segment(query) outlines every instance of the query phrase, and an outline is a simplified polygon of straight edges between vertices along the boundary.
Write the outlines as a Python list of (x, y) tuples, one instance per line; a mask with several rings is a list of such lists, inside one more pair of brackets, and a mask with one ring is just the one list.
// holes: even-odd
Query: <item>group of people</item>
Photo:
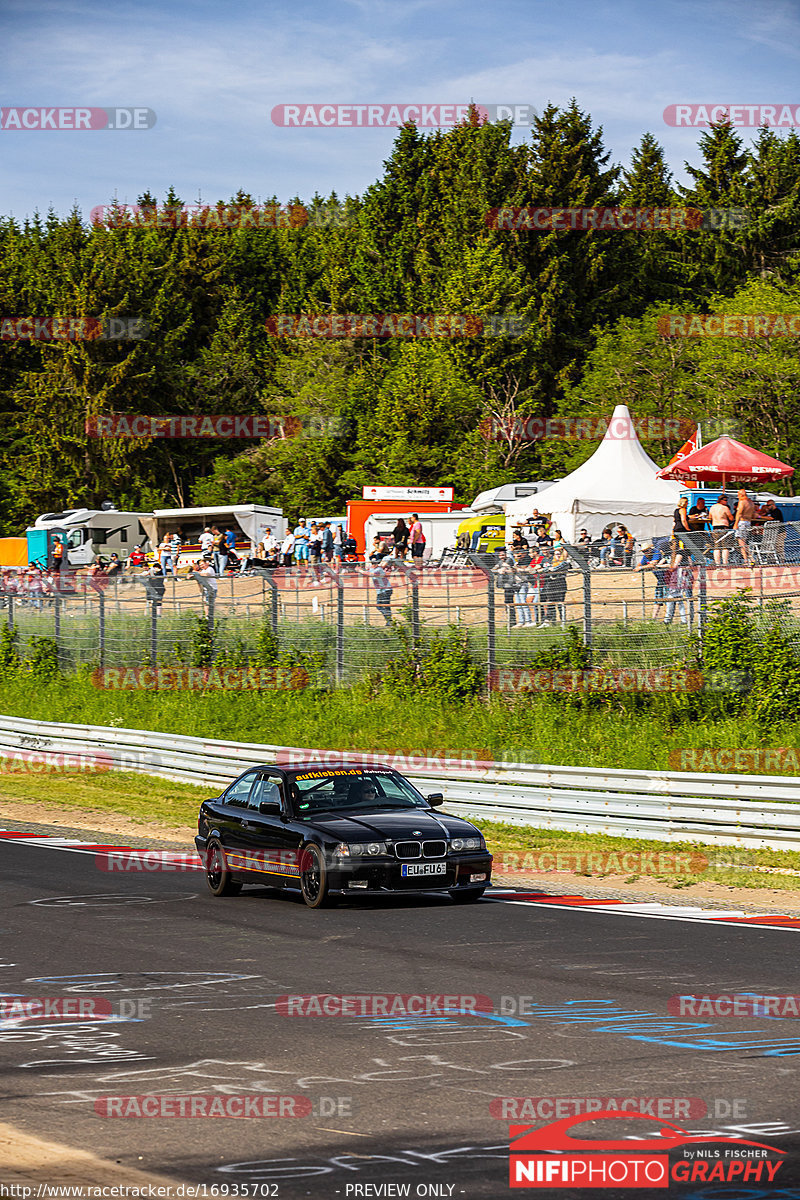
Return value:
[(49, 602), (57, 595), (74, 590), (74, 584), (65, 571), (63, 577), (58, 569), (45, 569), (38, 565), (33, 565), (25, 568), (3, 570), (1, 585), (3, 599), (12, 597), (22, 604), (37, 608), (41, 608), (45, 602)]
[(423, 558), (426, 547), (426, 537), (418, 514), (414, 513), (411, 517), (411, 523), (408, 527), (403, 517), (399, 518), (390, 535), (375, 535), (368, 556), (369, 561), (374, 564), (388, 558), (398, 561), (408, 561), (409, 557), (418, 565)]
[(557, 528), (552, 530), (549, 521), (542, 519), (535, 529), (533, 544), (517, 529), (506, 554), (501, 554), (493, 568), (497, 587), (503, 591), (510, 626), (545, 628), (566, 619), (565, 605), (567, 586), (566, 574), (569, 568), (570, 560), (562, 534)]
[(762, 505), (757, 505), (744, 489), (738, 489), (736, 508), (732, 511), (727, 495), (723, 492), (709, 510), (701, 496), (690, 509), (686, 497), (681, 499), (674, 513), (672, 537), (673, 561), (678, 550), (684, 547), (703, 555), (711, 547), (714, 566), (728, 566), (730, 553), (735, 544), (746, 567), (752, 566), (752, 547), (756, 529), (760, 527), (762, 534), (771, 522), (777, 523), (771, 549), (777, 563), (783, 560), (785, 542), (784, 515), (773, 499), (769, 499)]

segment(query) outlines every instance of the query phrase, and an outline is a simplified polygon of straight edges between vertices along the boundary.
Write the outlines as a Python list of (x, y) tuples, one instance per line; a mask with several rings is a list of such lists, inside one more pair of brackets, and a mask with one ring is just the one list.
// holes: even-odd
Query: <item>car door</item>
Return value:
[(258, 775), (257, 770), (251, 770), (235, 781), (209, 809), (209, 827), (217, 830), (223, 846), (226, 850), (238, 851), (245, 848), (244, 838), (245, 834), (243, 824), (247, 811), (247, 799)]
[(242, 844), (246, 851), (245, 863), (251, 880), (270, 886), (285, 886), (298, 883), (299, 873), (297, 852), (300, 842), (300, 835), (292, 832), (285, 818), (287, 812), (281, 778), (276, 772), (260, 771), (249, 794), (242, 822)]

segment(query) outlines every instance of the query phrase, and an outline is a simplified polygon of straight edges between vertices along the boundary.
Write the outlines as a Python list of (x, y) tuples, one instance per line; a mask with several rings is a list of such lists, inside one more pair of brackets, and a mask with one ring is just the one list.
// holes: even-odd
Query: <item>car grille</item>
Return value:
[(423, 857), (428, 859), (441, 858), (446, 855), (447, 843), (443, 840), (428, 840), (421, 843), (417, 841), (404, 841), (395, 843), (394, 848), (396, 857), (401, 860), (411, 860)]

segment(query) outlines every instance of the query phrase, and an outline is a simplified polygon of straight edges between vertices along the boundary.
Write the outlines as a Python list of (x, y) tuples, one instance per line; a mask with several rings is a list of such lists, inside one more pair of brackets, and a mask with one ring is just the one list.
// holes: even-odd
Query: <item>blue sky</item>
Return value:
[(281, 103), (489, 103), (566, 104), (572, 95), (602, 128), (613, 161), (625, 164), (643, 132), (650, 130), (663, 145), (676, 178), (685, 180), (683, 161), (697, 162), (697, 131), (665, 126), (663, 108), (677, 102), (800, 104), (800, 0), (504, 0), (493, 7), (478, 0), (350, 0), (259, 3), (255, 0), (87, 4), (61, 0), (4, 0), (0, 8), (1, 106), (141, 106), (156, 110), (157, 124), (148, 131), (0, 131), (3, 168), (0, 213), (20, 218), (51, 206), (63, 216), (76, 202), (84, 213), (115, 198), (130, 204), (147, 188), (160, 199), (171, 184), (186, 202), (226, 200), (241, 187), (258, 199), (358, 194), (380, 175), (395, 135), (390, 129), (285, 129), (272, 125), (271, 109)]

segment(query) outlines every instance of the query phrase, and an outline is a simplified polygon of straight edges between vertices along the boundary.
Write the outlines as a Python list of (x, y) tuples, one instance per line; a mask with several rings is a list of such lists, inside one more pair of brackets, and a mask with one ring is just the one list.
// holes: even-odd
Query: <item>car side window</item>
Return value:
[(275, 780), (263, 776), (258, 779), (249, 796), (247, 804), (247, 808), (258, 810), (262, 802), (280, 803), (280, 790)]
[(250, 772), (244, 776), (233, 784), (225, 793), (223, 797), (224, 803), (242, 807), (246, 805), (249, 793), (257, 776), (257, 772)]

